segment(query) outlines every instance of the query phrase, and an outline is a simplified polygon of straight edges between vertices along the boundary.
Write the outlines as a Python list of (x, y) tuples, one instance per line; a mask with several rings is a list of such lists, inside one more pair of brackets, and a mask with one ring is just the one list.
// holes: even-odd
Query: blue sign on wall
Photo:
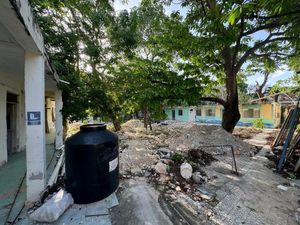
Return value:
[(37, 111), (33, 112), (27, 112), (27, 124), (30, 125), (40, 125), (41, 123), (41, 112)]

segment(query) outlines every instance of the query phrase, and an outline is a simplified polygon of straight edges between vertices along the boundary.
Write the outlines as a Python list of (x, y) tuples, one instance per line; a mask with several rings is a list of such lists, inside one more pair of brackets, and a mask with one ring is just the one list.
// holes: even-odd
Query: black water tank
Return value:
[(71, 193), (75, 203), (80, 204), (86, 204), (101, 200), (108, 196), (117, 189), (119, 182), (118, 136), (113, 133), (106, 130), (106, 124), (90, 124), (88, 125), (84, 125), (80, 127), (80, 131), (66, 140), (65, 145), (65, 156), (66, 178), (65, 182), (67, 191)]

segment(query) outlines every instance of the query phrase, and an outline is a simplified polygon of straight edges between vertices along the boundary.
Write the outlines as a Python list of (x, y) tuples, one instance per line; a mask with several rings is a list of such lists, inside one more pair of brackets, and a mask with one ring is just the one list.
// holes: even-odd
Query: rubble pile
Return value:
[(203, 169), (204, 166), (209, 165), (213, 161), (218, 161), (210, 154), (205, 152), (200, 149), (191, 149), (184, 155), (178, 152), (172, 153), (168, 155), (166, 154), (161, 154), (161, 159), (155, 164), (154, 168), (150, 170), (149, 180), (154, 183), (163, 186), (165, 190), (164, 191), (169, 193), (176, 192), (182, 192), (189, 195), (193, 200), (198, 201), (206, 200), (211, 199), (198, 190), (200, 186), (199, 185), (203, 184), (208, 181), (217, 178), (215, 177), (209, 177)]
[(222, 146), (232, 145), (236, 155), (244, 155), (248, 157), (252, 150), (250, 145), (235, 137), (218, 126), (208, 125), (201, 125), (190, 123), (174, 122), (162, 125), (154, 124), (152, 131), (144, 129), (141, 121), (134, 120), (128, 122), (122, 126), (122, 130), (118, 133), (120, 140), (120, 171), (123, 178), (130, 178), (136, 176), (142, 176), (147, 177), (149, 181), (164, 188), (165, 192), (176, 194), (177, 192), (183, 193), (189, 196), (195, 201), (211, 200), (212, 197), (200, 190), (202, 185), (217, 178), (214, 175), (208, 176), (204, 168), (217, 160), (230, 165), (232, 158), (230, 148), (225, 149)]
[(239, 128), (235, 128), (233, 134), (234, 136), (239, 138), (243, 140), (245, 139), (249, 139), (254, 135), (262, 132), (262, 129), (250, 127), (237, 127)]

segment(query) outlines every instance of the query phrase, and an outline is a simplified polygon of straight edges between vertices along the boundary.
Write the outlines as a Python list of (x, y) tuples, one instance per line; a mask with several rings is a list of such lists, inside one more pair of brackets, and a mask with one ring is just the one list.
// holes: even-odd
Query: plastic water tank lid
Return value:
[(105, 123), (102, 123), (98, 124), (89, 124), (80, 126), (80, 131), (95, 131), (106, 130), (106, 125)]

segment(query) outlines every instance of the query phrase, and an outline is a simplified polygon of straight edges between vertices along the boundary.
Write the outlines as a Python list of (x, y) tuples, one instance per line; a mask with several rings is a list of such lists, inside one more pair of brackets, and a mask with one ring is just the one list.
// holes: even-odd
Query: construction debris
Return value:
[(29, 216), (32, 220), (40, 222), (44, 222), (51, 223), (57, 220), (65, 211), (67, 209), (74, 203), (74, 201), (71, 195), (62, 189), (55, 194), (47, 201), (40, 207), (33, 212)]
[(180, 169), (180, 173), (183, 178), (187, 180), (191, 178), (193, 174), (193, 169), (191, 165), (189, 163), (185, 162), (181, 164)]
[[(300, 122), (300, 97), (298, 97), (298, 101), (295, 107), (289, 111), (289, 113), (274, 141), (272, 145), (272, 149), (275, 154), (273, 158), (276, 165), (277, 172), (282, 172), (282, 171), (286, 174), (291, 175), (296, 177), (299, 176), (298, 171), (300, 167), (300, 133), (298, 130), (295, 135), (295, 133), (297, 126)], [(285, 168), (285, 170), (282, 169)]]

